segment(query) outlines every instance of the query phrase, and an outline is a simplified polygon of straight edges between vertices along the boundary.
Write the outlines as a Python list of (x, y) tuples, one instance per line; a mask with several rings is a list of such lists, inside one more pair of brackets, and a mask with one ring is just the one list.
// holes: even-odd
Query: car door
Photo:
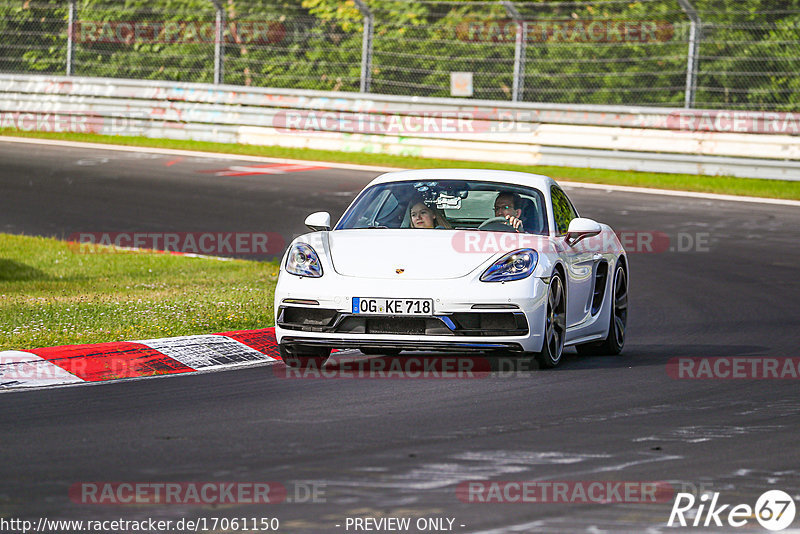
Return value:
[(551, 197), (555, 222), (555, 230), (557, 239), (564, 239), (564, 259), (567, 269), (567, 328), (578, 326), (589, 318), (591, 309), (591, 298), (593, 293), (595, 266), (597, 259), (593, 253), (580, 246), (572, 246), (566, 242), (566, 235), (569, 224), (578, 215), (570, 200), (559, 187), (551, 186)]

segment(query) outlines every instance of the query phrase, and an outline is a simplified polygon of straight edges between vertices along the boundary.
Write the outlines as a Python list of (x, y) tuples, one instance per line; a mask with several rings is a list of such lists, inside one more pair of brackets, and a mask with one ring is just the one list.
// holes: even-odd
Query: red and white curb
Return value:
[(22, 351), (0, 351), (0, 390), (30, 387), (43, 387), (90, 382), (99, 382), (120, 379), (214, 370), (245, 366), (272, 364), (280, 359), (273, 328), (259, 330), (235, 331), (215, 334), (95, 344), (59, 346)]

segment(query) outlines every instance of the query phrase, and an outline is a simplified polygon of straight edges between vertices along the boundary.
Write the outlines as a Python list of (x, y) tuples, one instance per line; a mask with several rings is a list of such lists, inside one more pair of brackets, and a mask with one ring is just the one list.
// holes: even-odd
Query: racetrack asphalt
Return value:
[[(473, 379), (288, 379), (282, 364), (217, 373), (3, 394), (1, 416), (0, 517), (96, 519), (125, 518), (278, 517), (283, 532), (345, 532), (346, 517), (454, 517), (453, 532), (622, 532), (665, 531), (673, 502), (609, 504), (545, 503), (490, 504), (461, 502), (455, 490), (463, 481), (665, 481), (677, 489), (719, 491), (721, 503), (754, 505), (761, 492), (777, 488), (800, 500), (800, 389), (798, 380), (692, 380), (671, 378), (666, 363), (677, 357), (797, 357), (800, 344), (800, 211), (795, 207), (739, 203), (576, 188), (567, 190), (582, 215), (610, 224), (617, 231), (666, 233), (673, 251), (630, 253), (630, 318), (626, 348), (619, 357), (579, 357), (570, 349), (561, 368), (553, 371), (532, 370)], [(218, 160), (0, 143), (0, 231), (62, 237), (81, 231), (262, 231), (279, 232), (287, 239), (304, 232), (303, 218), (315, 210), (329, 210), (335, 219), (376, 172), (324, 169), (283, 174), (222, 177), (206, 171), (248, 164), (223, 158)], [(202, 507), (189, 505), (97, 505), (76, 503), (67, 496), (71, 485), (90, 481), (135, 482), (277, 482), (291, 489), (318, 486), (317, 502)]]

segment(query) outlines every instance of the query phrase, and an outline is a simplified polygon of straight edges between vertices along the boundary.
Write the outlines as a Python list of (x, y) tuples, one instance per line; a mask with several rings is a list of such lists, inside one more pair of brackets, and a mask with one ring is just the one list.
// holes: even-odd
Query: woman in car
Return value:
[(417, 201), (412, 201), (409, 208), (410, 224), (412, 228), (435, 228), (452, 229), (452, 226), (443, 213), (436, 208), (427, 206), (422, 200)]

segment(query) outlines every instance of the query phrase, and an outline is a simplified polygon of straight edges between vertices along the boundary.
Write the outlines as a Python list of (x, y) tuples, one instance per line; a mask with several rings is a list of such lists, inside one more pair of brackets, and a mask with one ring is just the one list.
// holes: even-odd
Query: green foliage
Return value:
[(40, 1), (35, 3), (30, 1), (0, 1), (0, 41), (0, 71), (20, 73), (25, 72), (33, 72), (38, 74), (63, 73), (66, 65), (66, 37), (67, 3), (59, 0)]
[[(682, 106), (684, 98), (690, 20), (675, 0), (563, 2), (519, 0), (514, 4), (528, 24), (523, 100), (542, 102)], [(371, 65), (372, 93), (449, 97), (451, 71), (473, 71), (474, 98), (507, 100), (511, 98), (517, 25), (501, 3), (365, 0), (374, 17), (373, 57)], [(354, 0), (222, 0), (227, 20), (223, 49), (225, 82), (231, 84), (325, 90), (358, 91), (360, 78), (364, 17)], [(799, 111), (800, 107), (800, 53), (800, 0), (693, 0), (702, 22), (696, 107)], [(78, 0), (74, 53), (75, 75), (204, 82), (213, 82), (215, 49), (214, 35), (215, 11), (212, 0)], [(0, 72), (64, 73), (68, 37), (66, 0), (0, 0)], [(132, 35), (132, 22), (140, 28), (173, 27), (154, 38)], [(628, 23), (649, 34), (647, 38), (620, 37), (614, 32)]]

